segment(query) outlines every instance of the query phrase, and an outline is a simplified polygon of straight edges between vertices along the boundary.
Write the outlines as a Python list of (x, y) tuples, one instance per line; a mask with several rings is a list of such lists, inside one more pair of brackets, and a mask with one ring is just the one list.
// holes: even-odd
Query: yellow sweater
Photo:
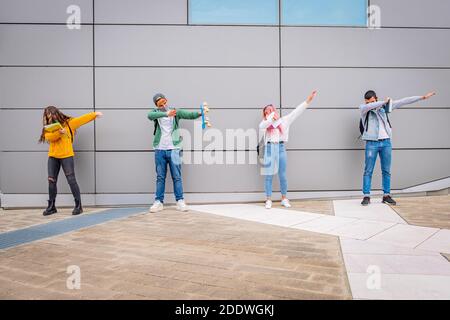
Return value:
[[(62, 134), (58, 131), (50, 133), (45, 133), (45, 140), (49, 142), (50, 144), (48, 156), (61, 159), (70, 157), (74, 156), (71, 133), (66, 123), (64, 127), (66, 133)], [(72, 118), (67, 122), (72, 132), (75, 136), (75, 131), (81, 126), (95, 119), (96, 117), (96, 112), (91, 112), (76, 118)]]

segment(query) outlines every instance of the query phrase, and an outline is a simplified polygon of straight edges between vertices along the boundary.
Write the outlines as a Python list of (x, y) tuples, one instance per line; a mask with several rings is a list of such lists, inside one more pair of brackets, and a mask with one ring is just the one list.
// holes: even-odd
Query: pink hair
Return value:
[[(265, 129), (269, 132), (267, 133), (272, 133), (274, 129), (275, 130), (279, 130), (280, 134), (284, 133), (283, 132), (283, 129), (281, 125), (280, 125), (276, 128), (272, 125)], [(276, 112), (276, 108), (271, 104), (267, 105), (263, 108), (263, 118), (266, 119), (266, 114), (265, 116), (266, 109), (271, 108), (272, 108), (273, 111)]]

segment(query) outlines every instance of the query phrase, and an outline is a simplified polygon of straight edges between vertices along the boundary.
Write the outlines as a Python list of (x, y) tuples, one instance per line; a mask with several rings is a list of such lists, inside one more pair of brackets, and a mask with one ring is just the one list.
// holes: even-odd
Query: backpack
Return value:
[[(371, 110), (366, 114), (364, 121), (364, 124), (362, 119), (360, 119), (359, 124), (359, 130), (362, 137), (363, 134), (365, 130), (367, 133), (368, 128), (368, 124), (369, 114), (371, 112), (375, 112)], [(392, 126), (389, 117), (388, 113), (386, 113), (387, 120), (390, 127), (392, 128)]]

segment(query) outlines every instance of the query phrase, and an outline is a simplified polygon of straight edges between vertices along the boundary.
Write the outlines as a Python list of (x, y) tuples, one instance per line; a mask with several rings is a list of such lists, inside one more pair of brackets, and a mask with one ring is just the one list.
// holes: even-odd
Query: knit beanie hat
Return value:
[(164, 94), (158, 93), (154, 95), (153, 100), (154, 104), (156, 105), (158, 101), (158, 100), (162, 99), (166, 99), (167, 98), (163, 95)]

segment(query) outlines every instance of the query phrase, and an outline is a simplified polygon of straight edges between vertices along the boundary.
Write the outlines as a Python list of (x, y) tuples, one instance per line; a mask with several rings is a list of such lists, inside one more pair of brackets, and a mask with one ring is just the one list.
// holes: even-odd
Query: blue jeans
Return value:
[(378, 154), (380, 154), (381, 167), (382, 173), (382, 185), (384, 194), (386, 195), (390, 193), (390, 185), (391, 175), (390, 171), (391, 165), (392, 147), (390, 139), (383, 139), (385, 140), (373, 141), (366, 141), (365, 158), (365, 167), (363, 181), (363, 192), (366, 196), (370, 195), (371, 188), (372, 176)]
[(284, 144), (275, 144), (269, 143), (265, 145), (264, 159), (264, 163), (262, 173), (265, 177), (265, 192), (267, 197), (271, 197), (272, 193), (272, 184), (273, 176), (278, 173), (280, 184), (281, 194), (286, 197), (287, 193), (287, 178), (286, 174), (287, 160), (287, 155), (286, 150)]
[(155, 162), (157, 178), (156, 185), (156, 189), (155, 200), (158, 200), (163, 203), (164, 201), (165, 187), (165, 183), (167, 172), (167, 165), (169, 165), (170, 170), (173, 182), (173, 184), (176, 201), (184, 199), (183, 198), (182, 176), (181, 171), (181, 150), (177, 149), (171, 150), (155, 150)]

